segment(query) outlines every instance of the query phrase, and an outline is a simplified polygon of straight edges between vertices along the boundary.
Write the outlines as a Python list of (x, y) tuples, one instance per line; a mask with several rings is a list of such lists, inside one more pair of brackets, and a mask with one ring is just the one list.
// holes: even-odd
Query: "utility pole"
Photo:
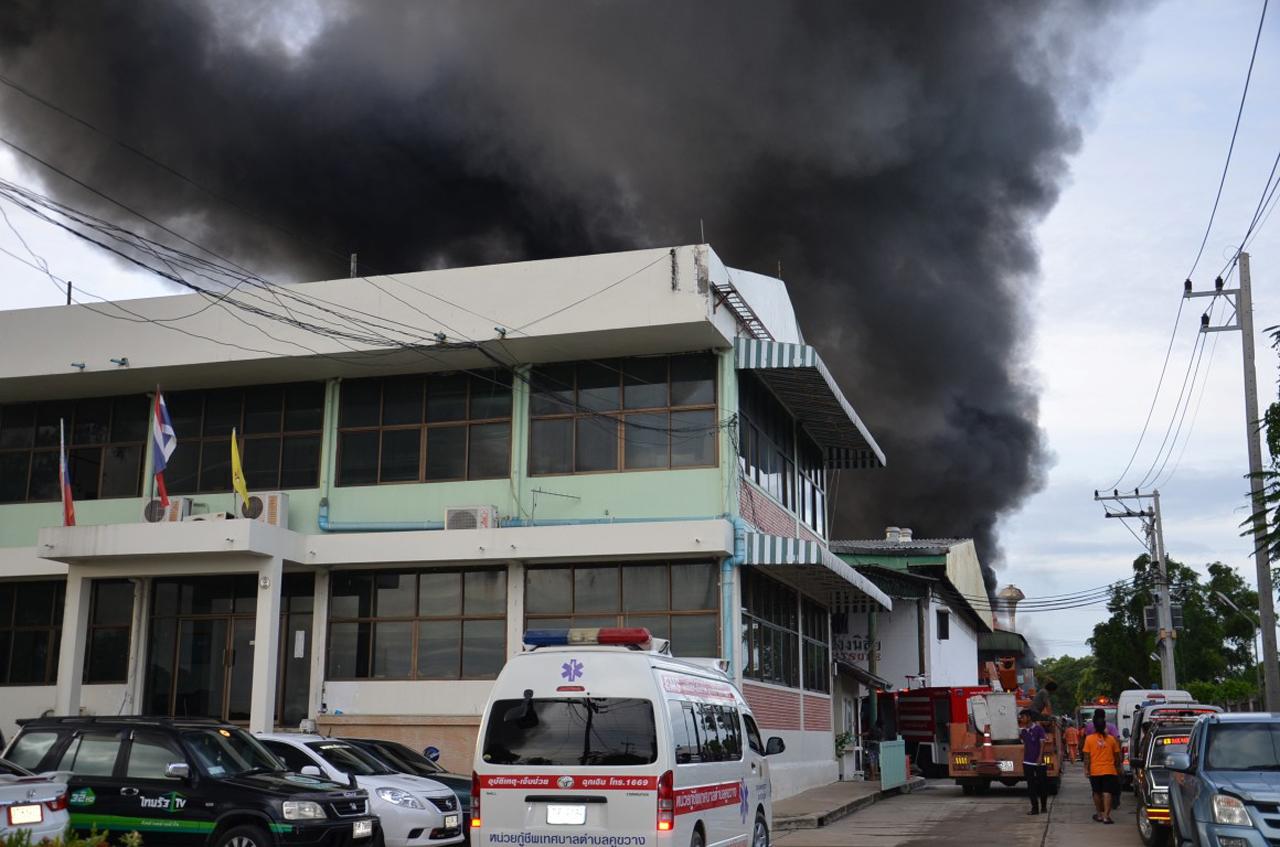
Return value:
[[(1167, 567), (1159, 502), (1159, 493), (1156, 489), (1145, 495), (1135, 488), (1133, 493), (1125, 494), (1115, 491), (1110, 495), (1101, 495), (1095, 490), (1093, 499), (1098, 502), (1112, 501), (1124, 504), (1125, 512), (1106, 512), (1105, 518), (1137, 518), (1143, 522), (1150, 560), (1157, 566), (1159, 576), (1157, 582), (1157, 648), (1159, 652), (1161, 671), (1161, 688), (1167, 690), (1177, 690), (1177, 682), (1174, 651), (1176, 633), (1173, 626), (1170, 588)], [(1138, 501), (1139, 508), (1134, 510), (1127, 501)], [(1142, 509), (1142, 501), (1151, 501), (1151, 505)]]
[(1208, 310), (1202, 318), (1201, 332), (1240, 331), (1242, 342), (1246, 428), (1249, 464), (1256, 575), (1258, 588), (1264, 682), (1264, 703), (1266, 711), (1280, 711), (1280, 664), (1277, 657), (1276, 619), (1269, 556), (1266, 544), (1266, 510), (1263, 487), (1260, 434), (1261, 422), (1258, 407), (1251, 291), (1250, 256), (1242, 251), (1238, 256), (1239, 270), (1239, 288), (1225, 290), (1222, 278), (1216, 278), (1213, 292), (1192, 292), (1190, 279), (1185, 283), (1184, 298), (1223, 297), (1233, 312), (1222, 325), (1211, 327)]

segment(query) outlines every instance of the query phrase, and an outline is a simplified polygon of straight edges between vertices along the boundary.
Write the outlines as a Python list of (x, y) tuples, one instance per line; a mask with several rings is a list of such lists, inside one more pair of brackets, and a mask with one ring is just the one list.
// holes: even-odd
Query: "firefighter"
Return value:
[(1080, 737), (1079, 729), (1073, 724), (1069, 724), (1066, 729), (1064, 734), (1064, 738), (1067, 749), (1067, 760), (1073, 763), (1079, 761), (1080, 749), (1079, 743)]

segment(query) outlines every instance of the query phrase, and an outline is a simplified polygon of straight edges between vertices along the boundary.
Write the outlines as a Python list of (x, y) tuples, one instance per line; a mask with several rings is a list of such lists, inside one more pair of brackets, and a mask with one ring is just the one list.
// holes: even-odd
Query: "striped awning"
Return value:
[(740, 370), (754, 370), (792, 413), (810, 436), (826, 451), (827, 468), (840, 469), (883, 467), (886, 463), (884, 453), (844, 395), (815, 349), (808, 345), (740, 337), (735, 340), (736, 367)]
[[(802, 586), (814, 593), (827, 598), (832, 608), (854, 605), (863, 597), (873, 600), (886, 610), (892, 610), (892, 600), (869, 579), (858, 572), (818, 542), (754, 532), (746, 532), (744, 564), (763, 567), (771, 571), (784, 571)], [(856, 593), (861, 597), (850, 597)]]

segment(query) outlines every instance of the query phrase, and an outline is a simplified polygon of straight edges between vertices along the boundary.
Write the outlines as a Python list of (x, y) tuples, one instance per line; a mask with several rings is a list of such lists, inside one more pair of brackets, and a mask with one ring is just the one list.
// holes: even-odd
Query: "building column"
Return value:
[(84, 673), (85, 651), (89, 621), (91, 581), (84, 566), (72, 564), (68, 566), (64, 611), (55, 698), (55, 715), (78, 716), (81, 703), (81, 685)]
[(324, 708), (324, 687), (326, 670), (327, 640), (327, 630), (330, 588), (330, 571), (326, 569), (317, 569), (314, 573), (313, 604), (308, 715), (312, 719), (316, 721)]
[(270, 732), (273, 728), (278, 673), (279, 631), (282, 602), (283, 560), (277, 556), (265, 560), (258, 570), (259, 587), (256, 607), (249, 732)]
[(143, 706), (146, 682), (146, 671), (149, 652), (149, 613), (152, 579), (148, 577), (137, 577), (132, 580), (134, 588), (134, 603), (130, 634), (130, 646), (126, 696), (131, 707), (128, 713), (143, 714), (146, 710)]
[(527, 569), (522, 561), (510, 561), (508, 565), (507, 580), (507, 656), (510, 658), (520, 654), (523, 648), (525, 583)]

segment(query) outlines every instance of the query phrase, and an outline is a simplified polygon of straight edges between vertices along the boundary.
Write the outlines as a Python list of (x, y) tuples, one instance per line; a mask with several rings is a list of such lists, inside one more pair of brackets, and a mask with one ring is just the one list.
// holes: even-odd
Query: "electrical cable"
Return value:
[[(1176, 446), (1191, 405), (1204, 356), (1207, 341), (1203, 340), (1206, 334), (1201, 332), (1202, 339), (1200, 343), (1190, 384), (1172, 439), (1169, 444), (1169, 449), (1165, 454), (1159, 468), (1151, 479), (1151, 487), (1155, 487), (1155, 481), (1163, 474)], [(1213, 312), (1213, 303), (1205, 314)], [(1139, 484), (1139, 488), (1147, 484), (1145, 479)]]
[(1197, 333), (1193, 343), (1193, 348), (1188, 359), (1186, 371), (1165, 433), (1150, 466), (1135, 488), (1139, 489), (1143, 487), (1150, 478), (1166, 447), (1178, 416), (1178, 409), (1182, 406), (1184, 398), (1187, 394), (1187, 390), (1194, 365), (1197, 360), (1203, 344), (1204, 333)]
[(1199, 411), (1205, 395), (1209, 376), (1212, 371), (1212, 366), (1220, 334), (1215, 332), (1212, 344), (1210, 346), (1209, 359), (1206, 368), (1205, 378), (1201, 382), (1200, 391), (1197, 397), (1189, 428), (1173, 466), (1165, 477), (1156, 481), (1152, 487), (1157, 488), (1162, 487), (1174, 478), (1184, 456), (1197, 420)]

